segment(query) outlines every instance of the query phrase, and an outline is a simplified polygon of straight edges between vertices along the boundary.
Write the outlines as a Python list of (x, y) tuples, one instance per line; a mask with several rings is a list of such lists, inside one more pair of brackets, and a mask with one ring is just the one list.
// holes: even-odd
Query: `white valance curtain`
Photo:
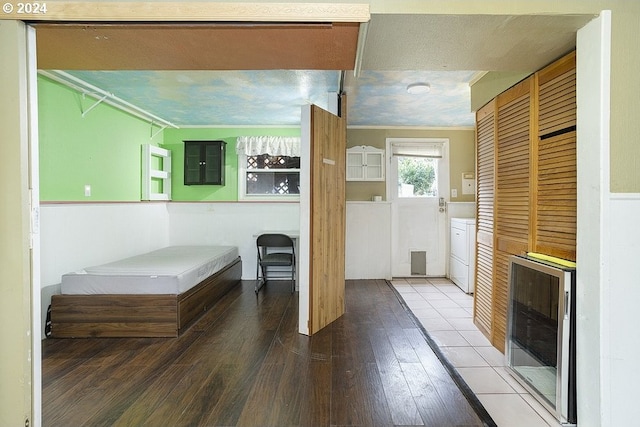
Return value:
[(249, 156), (255, 156), (265, 154), (272, 156), (279, 156), (300, 157), (300, 153), (301, 137), (263, 136), (239, 136), (237, 139), (236, 150), (237, 154), (243, 154)]

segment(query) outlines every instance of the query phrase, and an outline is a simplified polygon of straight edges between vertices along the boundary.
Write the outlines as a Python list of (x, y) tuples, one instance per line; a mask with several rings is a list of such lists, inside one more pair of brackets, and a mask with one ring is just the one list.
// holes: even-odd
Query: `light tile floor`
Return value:
[(506, 369), (504, 355), (492, 346), (487, 339), (472, 322), (473, 297), (466, 294), (448, 279), (442, 278), (423, 279), (411, 278), (409, 279), (395, 279), (391, 281), (415, 316), (474, 393), (499, 427), (556, 427), (560, 425), (550, 413), (513, 379)]

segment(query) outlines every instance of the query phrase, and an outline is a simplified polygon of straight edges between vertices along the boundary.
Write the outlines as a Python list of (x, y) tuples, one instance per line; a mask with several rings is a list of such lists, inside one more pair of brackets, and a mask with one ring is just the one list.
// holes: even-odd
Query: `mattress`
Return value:
[(82, 295), (103, 294), (181, 294), (222, 269), (238, 257), (238, 247), (226, 246), (171, 246), (162, 249), (124, 259), (114, 262), (82, 269), (82, 270), (62, 275), (61, 288), (62, 294)]

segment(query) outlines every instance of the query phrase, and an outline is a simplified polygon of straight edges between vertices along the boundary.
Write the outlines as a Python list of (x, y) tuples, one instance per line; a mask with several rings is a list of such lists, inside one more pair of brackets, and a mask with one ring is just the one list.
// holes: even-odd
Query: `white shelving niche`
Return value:
[(171, 200), (171, 151), (149, 144), (142, 144), (142, 200), (147, 201), (167, 201)]

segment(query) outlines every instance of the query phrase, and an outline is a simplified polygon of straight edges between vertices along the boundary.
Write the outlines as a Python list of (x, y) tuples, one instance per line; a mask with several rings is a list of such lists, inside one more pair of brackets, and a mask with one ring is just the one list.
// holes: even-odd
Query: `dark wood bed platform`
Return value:
[(187, 291), (178, 295), (128, 295), (124, 294), (94, 295), (53, 295), (51, 308), (52, 338), (126, 337), (177, 337), (220, 299), (225, 294), (240, 282), (242, 271), (242, 263), (239, 256), (233, 262)]

